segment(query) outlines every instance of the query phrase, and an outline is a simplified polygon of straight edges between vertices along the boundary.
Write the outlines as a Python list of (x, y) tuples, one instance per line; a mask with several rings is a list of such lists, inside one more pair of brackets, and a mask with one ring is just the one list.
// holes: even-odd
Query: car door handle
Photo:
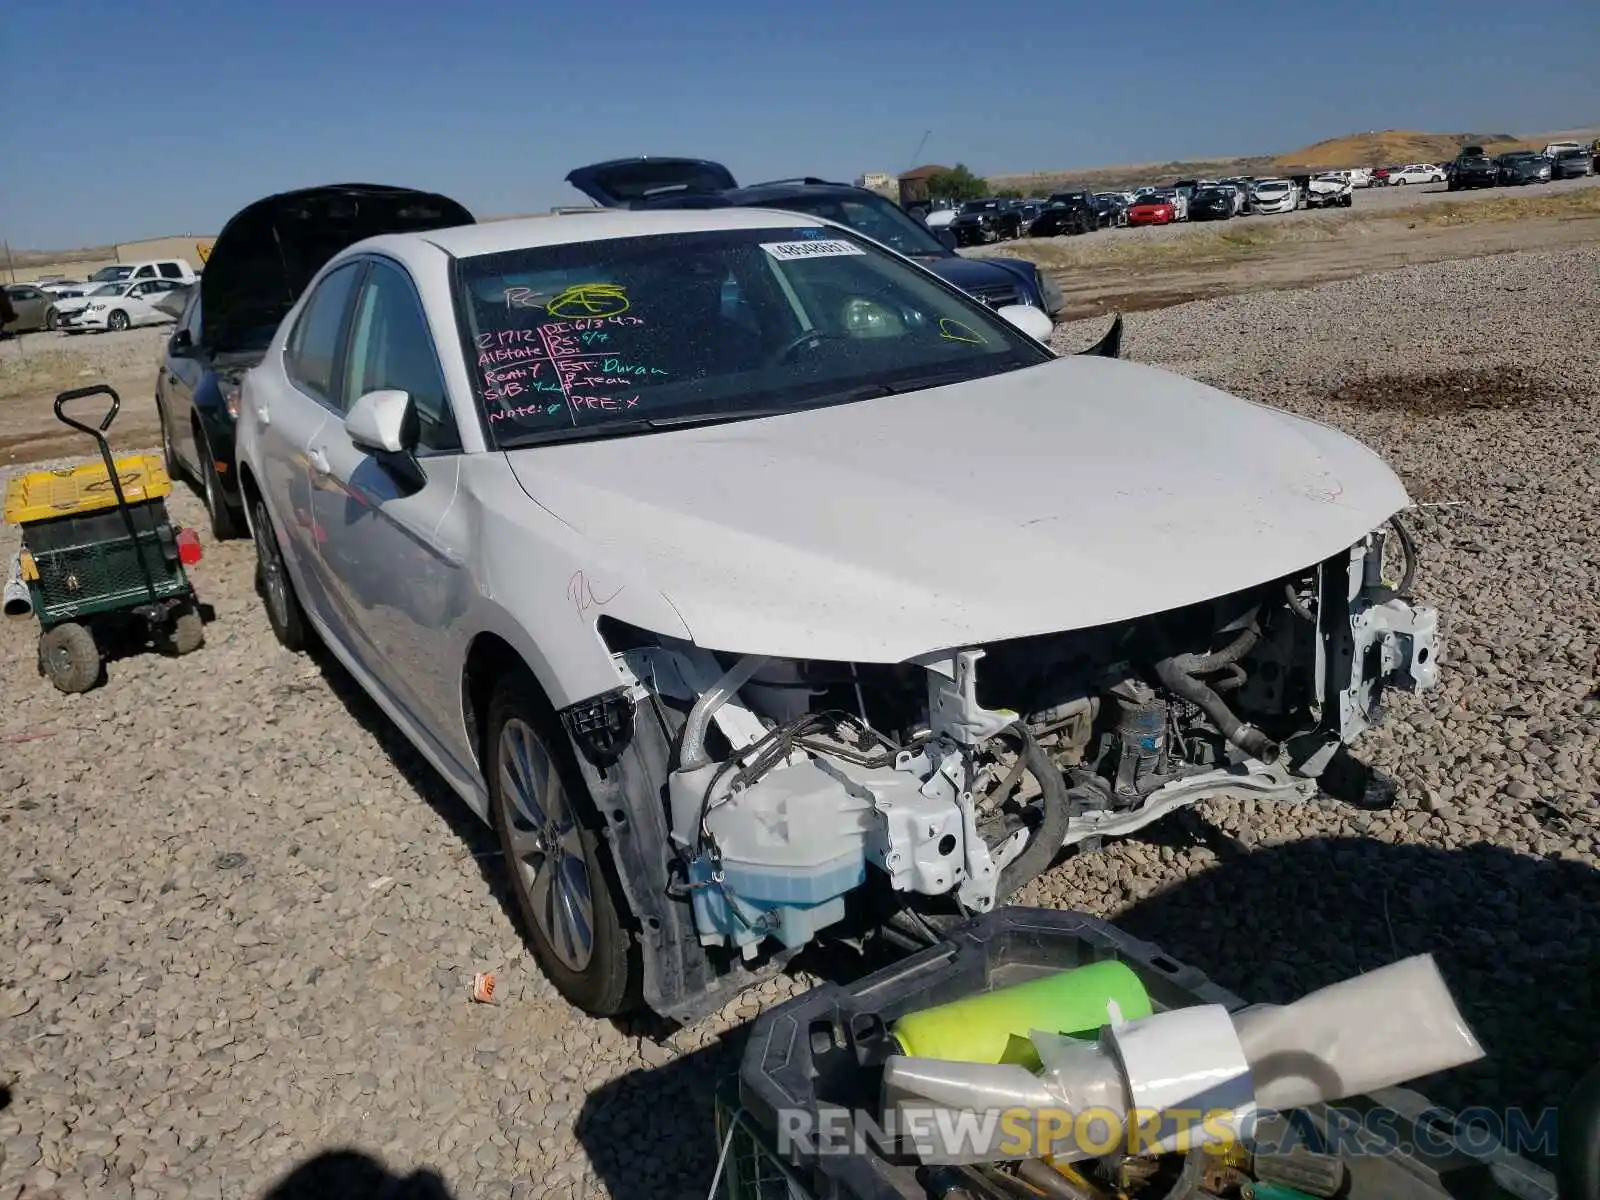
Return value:
[(309, 461), (313, 471), (321, 475), (331, 474), (331, 464), (323, 448), (315, 448), (309, 451)]

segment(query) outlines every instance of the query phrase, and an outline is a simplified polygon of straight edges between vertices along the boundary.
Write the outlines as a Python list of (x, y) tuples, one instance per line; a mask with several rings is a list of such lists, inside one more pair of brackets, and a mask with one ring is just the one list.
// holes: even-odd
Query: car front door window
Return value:
[(380, 389), (401, 390), (410, 396), (418, 421), (420, 454), (459, 451), (460, 438), (430, 334), (416, 292), (408, 277), (396, 267), (375, 261), (365, 279), (355, 308), (344, 390), (346, 409), (361, 396)]

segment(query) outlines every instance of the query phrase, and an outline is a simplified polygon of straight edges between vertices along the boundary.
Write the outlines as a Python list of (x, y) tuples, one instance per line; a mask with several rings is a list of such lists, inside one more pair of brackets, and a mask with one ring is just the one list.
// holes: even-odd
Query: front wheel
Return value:
[(556, 740), (555, 727), (526, 677), (512, 675), (502, 682), (489, 707), (487, 758), (492, 815), (520, 913), (535, 955), (552, 984), (569, 1003), (594, 1016), (612, 1016), (637, 1006), (641, 978), (639, 958), (629, 932), (624, 928), (599, 839), (598, 820), (579, 777), (566, 760), (565, 745)]
[(107, 321), (107, 328), (111, 331), (119, 332), (127, 330), (130, 324), (128, 316), (120, 309), (109, 314)]

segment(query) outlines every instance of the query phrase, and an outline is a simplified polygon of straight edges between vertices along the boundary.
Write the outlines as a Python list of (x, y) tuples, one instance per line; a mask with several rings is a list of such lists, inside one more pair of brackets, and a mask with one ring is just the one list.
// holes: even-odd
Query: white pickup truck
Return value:
[(167, 259), (115, 264), (96, 270), (87, 281), (92, 284), (114, 283), (147, 279), (168, 279), (187, 284), (197, 281), (198, 275), (186, 259)]

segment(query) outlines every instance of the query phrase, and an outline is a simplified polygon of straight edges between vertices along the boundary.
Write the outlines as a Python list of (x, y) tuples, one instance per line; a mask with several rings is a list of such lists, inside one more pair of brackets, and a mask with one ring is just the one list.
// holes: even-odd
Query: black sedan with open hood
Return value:
[(342, 183), (289, 191), (259, 199), (233, 215), (215, 240), (200, 283), (187, 290), (157, 383), (157, 401), (169, 474), (190, 477), (202, 489), (216, 538), (227, 538), (243, 531), (242, 503), (232, 465), (235, 420), (242, 377), (261, 358), (281, 322), (315, 274), (335, 254), (358, 241), (383, 234), (429, 230), (476, 223), (473, 215), (455, 200), (433, 193), (389, 185)]

